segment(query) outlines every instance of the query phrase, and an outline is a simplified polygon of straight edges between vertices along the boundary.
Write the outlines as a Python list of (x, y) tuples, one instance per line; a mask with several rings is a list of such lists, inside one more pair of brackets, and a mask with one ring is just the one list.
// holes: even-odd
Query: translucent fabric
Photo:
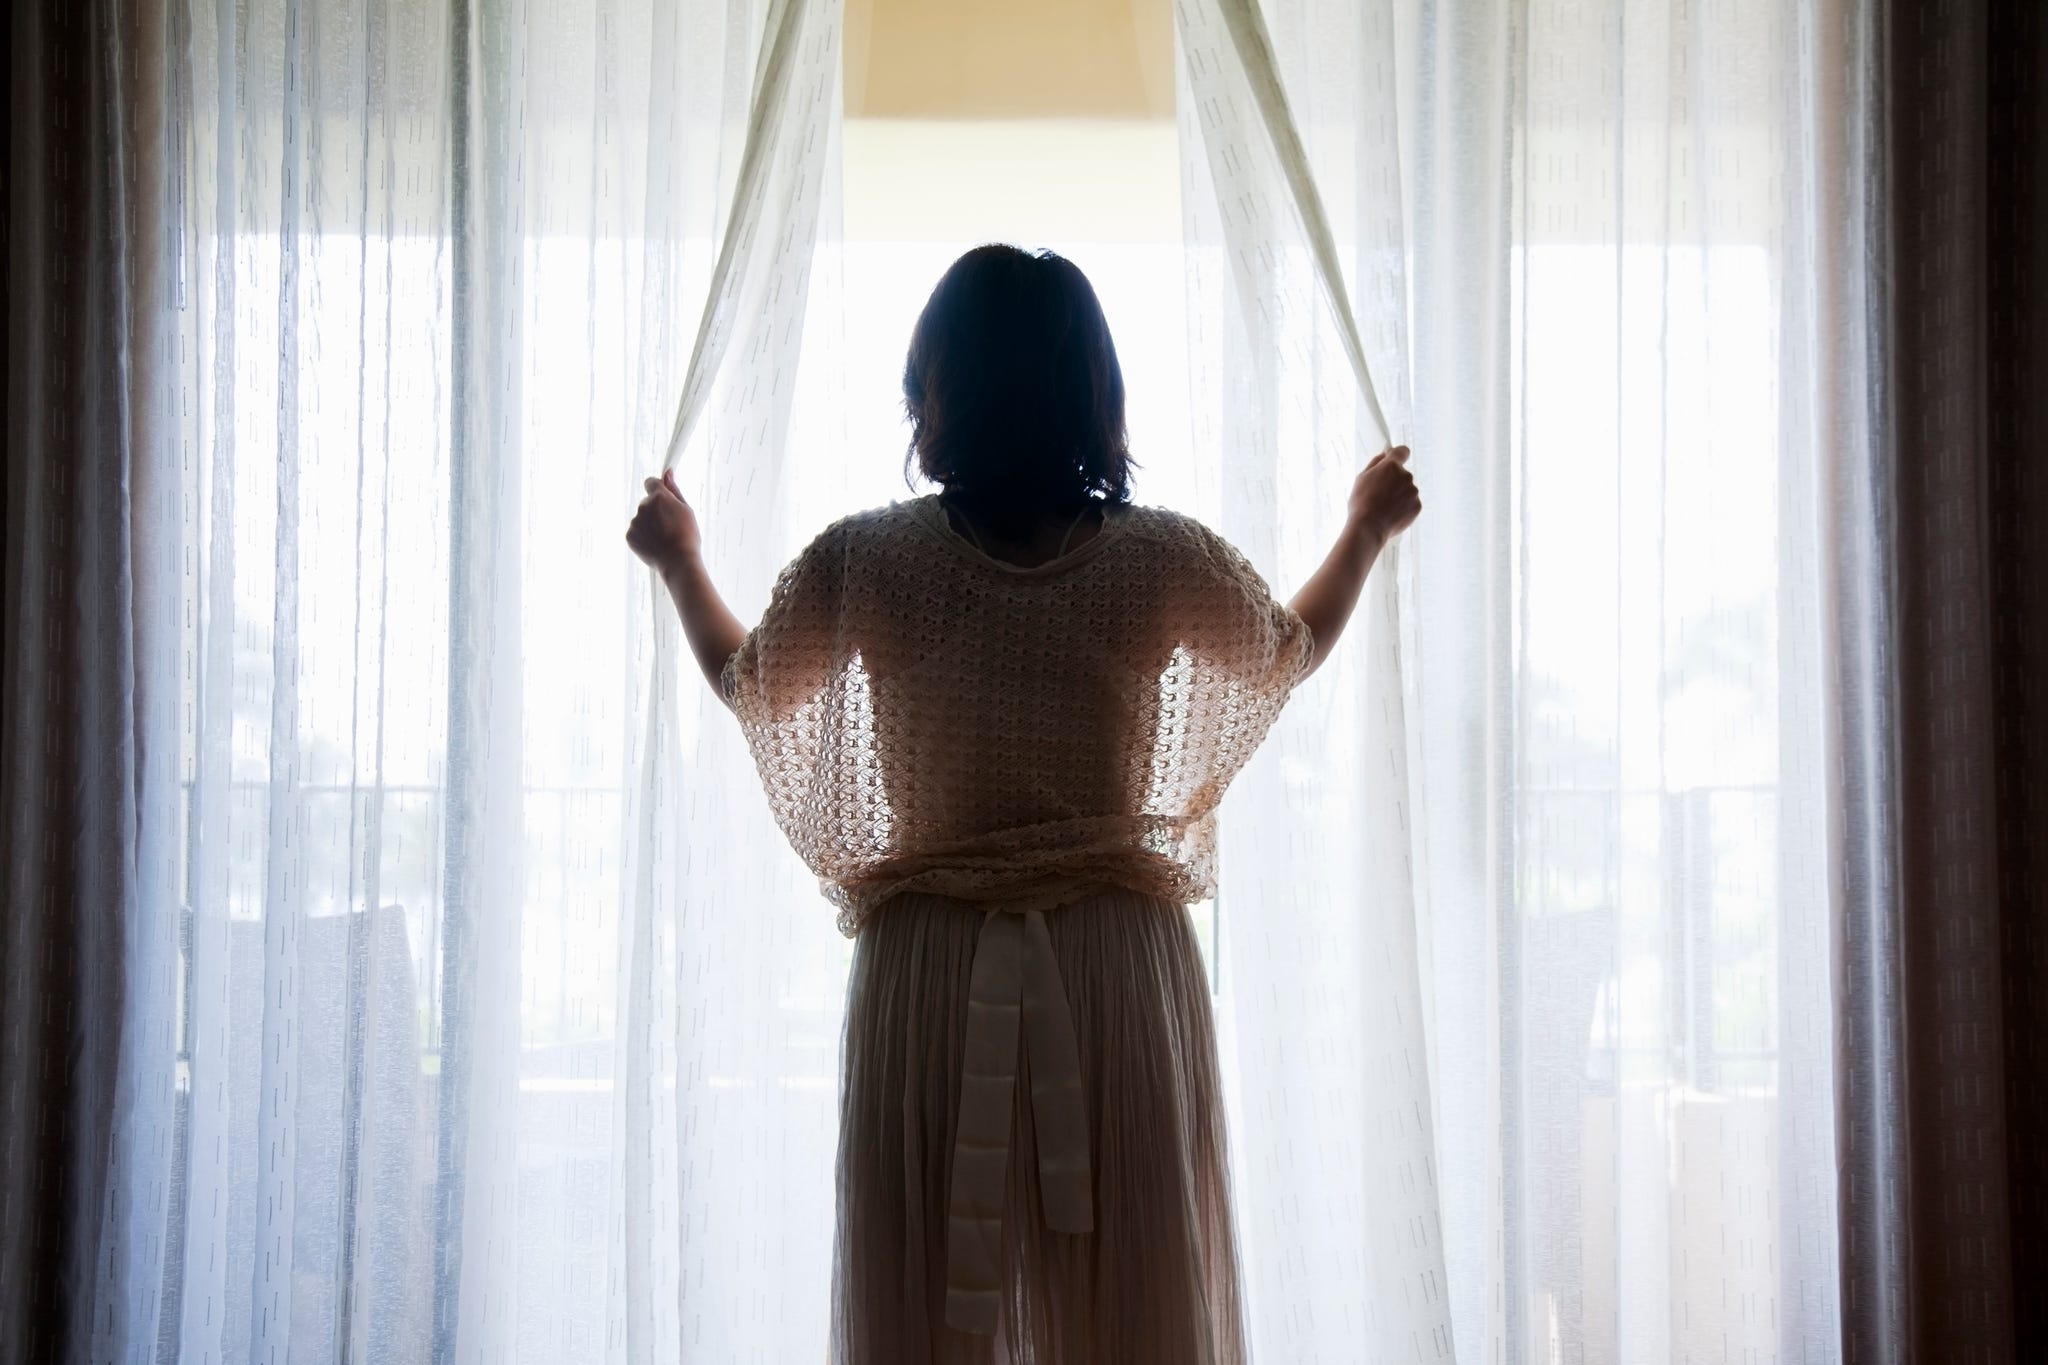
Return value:
[[(1715, 1357), (1826, 1361), (1841, 1355), (1832, 950), (1844, 919), (1885, 904), (1887, 869), (1868, 832), (1885, 820), (1882, 505), (1875, 420), (1871, 113), (1881, 68), (1876, 7), (1864, 4), (1361, 0), (1193, 0), (1180, 6), (1198, 455), (1225, 470), (1224, 531), (1278, 583), (1296, 583), (1326, 547), (1351, 476), (1384, 436), (1355, 380), (1355, 330), (1394, 436), (1411, 444), (1426, 509), (1338, 654), (1291, 702), (1221, 827), (1222, 1033), (1253, 1341), (1279, 1358), (1644, 1362)], [(1245, 43), (1246, 8), (1260, 16), (1341, 267), (1334, 288)]]
[[(1250, 1338), (1258, 1356), (1286, 1360), (1451, 1359), (1454, 1349), (1444, 1260), (1421, 928), (1427, 921), (1417, 876), (1432, 832), (1415, 818), (1424, 781), (1415, 750), (1420, 678), (1408, 651), (1419, 611), (1411, 591), (1396, 592), (1407, 547), (1398, 543), (1379, 560), (1338, 649), (1300, 691), (1245, 777), (1220, 830), (1218, 1023), (1225, 1051)], [(1223, 531), (1278, 583), (1303, 583), (1337, 539), (1358, 469), (1391, 439), (1408, 439), (1406, 265), (1393, 14), (1384, 2), (1260, 6), (1252, 0), (1194, 0), (1176, 7), (1184, 59), (1181, 100), (1195, 459), (1221, 471)], [(1427, 504), (1438, 454), (1421, 444), (1414, 464)]]
[(1001, 1319), (994, 1335), (959, 1330), (945, 1322), (945, 1248), (956, 1116), (961, 1108), (971, 969), (987, 912), (928, 893), (908, 893), (890, 902), (861, 933), (855, 953), (845, 1030), (832, 1359), (854, 1365), (1083, 1365), (1110, 1360), (1138, 1365), (1234, 1364), (1245, 1359), (1231, 1222), (1224, 1118), (1205, 970), (1183, 905), (1117, 889), (1085, 897), (1044, 915), (1078, 1039), (1096, 1196), (1090, 1232), (1052, 1230), (1037, 1214), (1043, 1199), (1034, 1112), (1039, 1085), (1026, 1053), (1003, 1193), (1009, 1209), (1000, 1240)]
[[(722, 707), (648, 687), (650, 654), (675, 658), (675, 623), (651, 617), (646, 575), (618, 541), (633, 491), (674, 434), (679, 392), (692, 396), (677, 474), (694, 489), (728, 489), (781, 457), (836, 143), (839, 10), (831, 3), (256, 4), (94, 7), (136, 141), (123, 160), (141, 329), (136, 344), (138, 615), (150, 624), (133, 667), (157, 701), (138, 738), (154, 767), (135, 804), (141, 898), (123, 926), (119, 1109), (107, 1156), (109, 1197), (89, 1213), (103, 1273), (79, 1280), (93, 1359), (779, 1362), (815, 1354), (827, 1331), (832, 1057), (803, 1043), (812, 1010), (835, 1020), (843, 961), (829, 933), (792, 950), (774, 915), (816, 907), (759, 803), (735, 809), (692, 774), (745, 768)], [(773, 479), (705, 504), (733, 527), (714, 550), (723, 580), (764, 584), (787, 551), (771, 537), (781, 498)], [(682, 866), (713, 843), (762, 855), (709, 881)], [(700, 919), (739, 902), (776, 909)]]
[(724, 683), (778, 821), (853, 935), (873, 907), (904, 890), (926, 890), (1026, 911), (1061, 904), (1079, 888), (1108, 882), (1190, 902), (1212, 894), (1215, 811), (1226, 789), (1265, 736), (1312, 657), (1308, 627), (1229, 543), (1191, 518), (1156, 507), (1109, 505), (1097, 533), (1064, 555), (1026, 569), (986, 556), (951, 527), (936, 494), (846, 518), (825, 529), (780, 575), (767, 610), (725, 666)]

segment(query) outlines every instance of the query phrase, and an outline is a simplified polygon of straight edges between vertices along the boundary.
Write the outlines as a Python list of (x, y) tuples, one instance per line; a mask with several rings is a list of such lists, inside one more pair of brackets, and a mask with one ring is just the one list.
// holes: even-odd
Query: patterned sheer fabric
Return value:
[[(1957, 489), (1992, 489), (1991, 546), (2037, 502), (1911, 416), (1996, 367), (1969, 362), (1976, 310), (1931, 307), (1980, 271), (1977, 196), (1885, 191), (1978, 174), (1975, 99), (1885, 96), (1892, 76), (1971, 86), (1976, 27), (1900, 32), (1875, 2), (1188, 0), (1177, 7), (1190, 377), (1183, 466), (1213, 524), (1278, 579), (1310, 569), (1382, 430), (1413, 444), (1432, 510), (1370, 586), (1344, 647), (1274, 719), (1299, 642), (1220, 542), (1142, 510), (1044, 573), (982, 565), (914, 504), (845, 522), (790, 573), (736, 683), (779, 813), (856, 923), (844, 1147), (880, 1173), (842, 1189), (833, 1341), (855, 1359), (1228, 1359), (1240, 1334), (1261, 1359), (1854, 1360), (1928, 1328), (1929, 1247), (1961, 1244), (1997, 1173), (1997, 1029), (1925, 1087), (1917, 1060), (1961, 1013), (1900, 1011), (1945, 980), (1982, 980), (1983, 932), (1912, 959), (1943, 920), (1922, 877), (1973, 868), (1991, 817), (1896, 845), (1921, 798), (1896, 765), (2007, 696), (1966, 631), (1917, 675), (1958, 679), (1930, 710), (1893, 674), (1927, 612), (1976, 621), (1994, 596), (1929, 575)], [(757, 1362), (815, 1359), (824, 1330), (842, 951), (746, 775), (743, 737), (687, 669), (669, 604), (616, 543), (621, 501), (662, 443), (708, 526), (712, 573), (749, 617), (806, 532), (893, 473), (830, 436), (848, 404), (797, 393), (843, 349), (833, 277), (868, 263), (833, 246), (841, 97), (837, 0), (320, 6), (27, 6), (17, 35), (13, 310), (26, 345), (9, 451), (8, 858), (0, 1199), (0, 1357)], [(898, 550), (942, 561), (890, 652), (845, 605)], [(978, 1002), (1045, 1005), (1050, 958), (1071, 1030), (1021, 1028), (1014, 1076), (963, 1047)], [(1985, 1136), (1939, 1183), (1895, 1133), (1937, 1091)], [(1204, 1000), (1177, 903), (1220, 872), (1216, 993)], [(1091, 1184), (1042, 1176), (1077, 1133), (1037, 1099), (1044, 1057), (1074, 1086)], [(1002, 1173), (943, 1154), (968, 1103), (1015, 1154)], [(1906, 339), (1919, 397), (1886, 398), (1889, 311), (1935, 321)], [(1005, 742), (971, 746), (974, 668), (1016, 708)], [(1073, 640), (1036, 654), (1000, 633), (1035, 593)], [(1934, 263), (1894, 306), (1887, 262)], [(1960, 204), (1891, 244), (1915, 204)], [(1888, 431), (1914, 433), (1914, 460), (1881, 457)], [(1386, 423), (1352, 382), (1364, 358)]]
[(765, 614), (727, 665), (725, 683), (780, 825), (840, 910), (839, 927), (850, 937), (879, 903), (906, 889), (1039, 910), (1071, 901), (1079, 890), (1110, 883), (1188, 903), (1211, 893), (1215, 881), (1214, 812), (1223, 792), (1267, 732), (1308, 663), (1313, 642), (1305, 625), (1233, 546), (1192, 518), (1154, 507), (1115, 507), (1096, 536), (1049, 563), (1025, 569), (986, 556), (952, 530), (935, 495), (853, 515), (829, 526), (781, 573)]

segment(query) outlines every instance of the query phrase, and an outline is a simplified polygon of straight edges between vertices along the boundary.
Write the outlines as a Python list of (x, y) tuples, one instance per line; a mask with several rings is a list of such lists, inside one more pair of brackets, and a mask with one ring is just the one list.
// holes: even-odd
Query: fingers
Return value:
[(1396, 462), (1405, 466), (1410, 456), (1410, 448), (1405, 445), (1398, 445), (1384, 453)]
[(652, 497), (672, 497), (678, 501), (686, 501), (675, 482), (672, 470), (664, 470), (660, 475), (646, 477), (643, 481), (643, 490)]
[(657, 552), (657, 548), (676, 540), (681, 533), (679, 527), (691, 517), (687, 502), (682, 497), (671, 470), (664, 469), (659, 474), (643, 478), (643, 496), (636, 506), (626, 531), (625, 540), (643, 560)]

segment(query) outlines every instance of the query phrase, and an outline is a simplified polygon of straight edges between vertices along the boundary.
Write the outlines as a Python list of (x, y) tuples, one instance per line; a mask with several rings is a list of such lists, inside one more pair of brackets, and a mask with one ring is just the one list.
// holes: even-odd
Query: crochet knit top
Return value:
[(1197, 520), (1162, 508), (1113, 504), (1095, 536), (1042, 565), (1020, 567), (988, 556), (954, 530), (935, 494), (847, 516), (827, 527), (779, 575), (762, 618), (726, 664), (723, 680), (778, 823), (838, 909), (839, 928), (851, 937), (876, 906), (899, 891), (921, 890), (1016, 911), (1054, 908), (1106, 884), (1189, 902), (1214, 892), (1214, 812), (1226, 788), (1264, 737), (1312, 659), (1311, 632), (1236, 549)]

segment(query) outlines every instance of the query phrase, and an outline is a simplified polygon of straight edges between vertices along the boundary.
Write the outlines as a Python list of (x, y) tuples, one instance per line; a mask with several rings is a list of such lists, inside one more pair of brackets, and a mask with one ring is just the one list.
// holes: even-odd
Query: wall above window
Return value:
[(946, 120), (1053, 118), (1171, 120), (1174, 109), (1172, 16), (1168, 0), (1036, 0), (1023, 6), (1011, 0), (847, 0), (845, 15), (845, 111), (847, 118)]

